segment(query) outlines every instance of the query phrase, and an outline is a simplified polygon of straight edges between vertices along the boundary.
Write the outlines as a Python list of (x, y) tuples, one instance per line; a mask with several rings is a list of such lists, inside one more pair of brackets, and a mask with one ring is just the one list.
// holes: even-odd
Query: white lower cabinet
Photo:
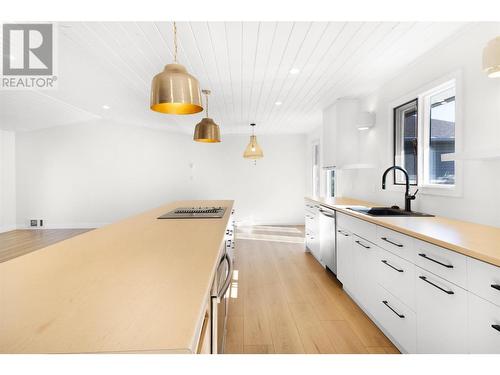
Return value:
[(458, 253), (341, 213), (337, 213), (337, 276), (345, 288), (366, 312), (373, 317), (379, 326), (404, 353), (500, 353), (500, 267), (477, 260)]
[(310, 251), (314, 255), (316, 259), (320, 260), (319, 235), (319, 205), (306, 201), (305, 206), (305, 245), (306, 249)]
[(381, 285), (388, 291), (398, 298), (413, 310), (415, 309), (415, 265), (385, 250), (379, 248), (376, 253), (376, 260), (375, 265), (377, 282)]
[(423, 270), (417, 267), (416, 272), (416, 305), (417, 327), (417, 353), (467, 353), (467, 291), (437, 276)]
[(379, 285), (375, 289), (373, 309), (372, 313), (374, 317), (387, 334), (390, 335), (400, 349), (407, 353), (416, 353), (416, 314), (410, 308), (389, 292)]
[(342, 282), (344, 288), (354, 293), (355, 285), (355, 273), (354, 254), (352, 238), (352, 234), (342, 228), (338, 228), (336, 237), (337, 245), (337, 279)]
[(311, 252), (315, 258), (319, 260), (320, 255), (319, 240), (318, 236), (313, 232), (306, 232), (305, 239), (306, 248)]
[(360, 304), (370, 313), (372, 313), (373, 297), (376, 284), (375, 281), (375, 268), (376, 254), (375, 245), (355, 235), (351, 235), (351, 245), (354, 250), (354, 263), (355, 273), (354, 292), (356, 293), (355, 297)]
[(500, 306), (500, 268), (484, 262), (470, 258), (468, 258), (467, 261), (468, 290), (479, 296), (480, 296), (496, 305)]
[(468, 313), (469, 319), (468, 323), (469, 327), (468, 344), (470, 353), (481, 354), (500, 354), (500, 307), (493, 304), (471, 293), (468, 293), (469, 301), (469, 311)]

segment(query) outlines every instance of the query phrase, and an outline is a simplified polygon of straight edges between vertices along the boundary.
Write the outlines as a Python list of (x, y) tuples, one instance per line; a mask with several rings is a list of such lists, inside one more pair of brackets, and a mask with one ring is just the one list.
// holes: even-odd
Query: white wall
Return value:
[(193, 142), (190, 136), (163, 131), (101, 121), (18, 133), (16, 146), (17, 158), (17, 222), (20, 227), (25, 226), (30, 218), (43, 219), (46, 227), (90, 227), (105, 224), (174, 200), (187, 199), (235, 199), (237, 203), (237, 220), (249, 223), (276, 224), (294, 224), (302, 222), (302, 201), (304, 194), (304, 136), (298, 135), (274, 136), (258, 136), (266, 156), (255, 165), (241, 157), (249, 136), (226, 136), (221, 144), (202, 144)]
[(3, 232), (15, 229), (16, 221), (16, 200), (15, 177), (15, 132), (0, 130), (0, 233)]
[[(500, 79), (490, 79), (481, 70), (482, 49), (490, 39), (500, 35), (500, 23), (484, 23), (471, 26), (455, 37), (418, 59), (401, 74), (372, 94), (361, 99), (361, 110), (376, 111), (376, 126), (368, 131), (359, 131), (353, 128), (336, 130), (341, 142), (353, 143), (353, 147), (339, 149), (340, 157), (351, 162), (372, 164), (376, 167), (371, 170), (359, 170), (343, 171), (342, 176), (343, 195), (372, 201), (384, 204), (396, 204), (403, 206), (403, 193), (394, 191), (385, 191), (381, 189), (381, 176), (384, 169), (392, 165), (392, 125), (390, 113), (391, 103), (429, 83), (441, 78), (457, 70), (461, 71), (463, 87), (463, 147), (465, 151), (488, 149), (500, 149)], [(463, 166), (463, 193), (458, 197), (419, 194), (413, 204), (414, 209), (433, 214), (486, 224), (500, 226), (500, 202), (497, 197), (500, 190), (500, 161), (464, 161)], [(357, 138), (352, 142), (352, 137)]]

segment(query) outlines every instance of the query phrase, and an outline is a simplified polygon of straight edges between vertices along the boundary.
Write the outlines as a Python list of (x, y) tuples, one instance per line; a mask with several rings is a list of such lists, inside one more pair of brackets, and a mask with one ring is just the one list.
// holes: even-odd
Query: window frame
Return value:
[[(393, 165), (396, 165), (396, 141), (397, 143), (396, 136), (396, 113), (398, 109), (407, 105), (411, 103), (416, 102), (417, 114), (417, 125), (416, 123), (417, 131), (417, 157), (416, 161), (417, 171), (416, 183), (410, 183), (410, 186), (418, 186), (419, 182), (419, 165), (420, 167), (419, 152), (420, 145), (419, 138), (420, 127), (419, 120), (419, 108), (420, 102), (418, 97), (413, 99), (399, 105), (393, 108), (393, 116), (392, 120), (393, 126)], [(405, 183), (401, 182), (397, 182), (397, 171), (393, 169), (393, 185), (401, 185), (405, 186)]]
[[(321, 147), (319, 141), (314, 141), (311, 145), (311, 187), (312, 195), (316, 197), (321, 197), (321, 166), (320, 159)], [(318, 174), (316, 179), (315, 171)], [(317, 181), (317, 186), (316, 184)]]
[[(452, 88), (456, 89), (456, 80), (450, 80), (421, 94), (422, 104), (423, 125), (422, 134), (421, 157), (423, 162), (422, 165), (422, 170), (418, 172), (422, 177), (422, 181), (421, 186), (429, 188), (452, 189), (456, 186), (456, 177), (454, 184), (435, 184), (429, 182), (430, 178), (430, 136), (431, 128), (430, 130), (431, 114), (431, 97), (442, 92)], [(456, 91), (455, 93), (455, 148), (456, 146), (456, 122), (457, 110)], [(455, 169), (456, 167), (456, 160), (455, 162)]]
[[(456, 70), (413, 91), (389, 103), (388, 112), (388, 116), (390, 120), (388, 124), (389, 130), (390, 143), (393, 147), (388, 147), (388, 153), (387, 160), (395, 166), (395, 139), (394, 128), (395, 114), (394, 109), (418, 98), (419, 104), (417, 117), (418, 141), (418, 160), (417, 185), (411, 185), (419, 189), (419, 194), (428, 195), (459, 197), (463, 195), (463, 164), (461, 160), (455, 160), (455, 185), (435, 184), (429, 184), (421, 178), (426, 178), (424, 172), (423, 150), (421, 150), (426, 140), (422, 133), (424, 129), (424, 106), (420, 104), (424, 101), (426, 95), (437, 92), (448, 84), (454, 81), (455, 89), (455, 153), (461, 153), (463, 145), (463, 75), (462, 70)], [(404, 191), (405, 185), (395, 184), (393, 178), (391, 182), (387, 187), (389, 191)]]
[[(331, 167), (327, 168), (324, 168), (325, 188), (325, 198), (335, 198), (337, 195), (337, 172), (335, 167)], [(333, 176), (333, 180), (334, 182), (332, 187), (332, 174)]]

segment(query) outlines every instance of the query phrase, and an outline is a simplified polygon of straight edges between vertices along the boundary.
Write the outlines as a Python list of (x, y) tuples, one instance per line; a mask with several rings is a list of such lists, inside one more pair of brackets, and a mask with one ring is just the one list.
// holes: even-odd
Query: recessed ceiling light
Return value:
[(294, 75), (299, 73), (300, 71), (300, 69), (298, 68), (293, 68), (288, 72), (293, 75)]
[(102, 108), (106, 110), (109, 110), (111, 107), (108, 105), (102, 105)]
[(282, 105), (282, 102), (280, 101), (278, 101), (274, 103), (276, 104), (274, 105), (278, 106)]

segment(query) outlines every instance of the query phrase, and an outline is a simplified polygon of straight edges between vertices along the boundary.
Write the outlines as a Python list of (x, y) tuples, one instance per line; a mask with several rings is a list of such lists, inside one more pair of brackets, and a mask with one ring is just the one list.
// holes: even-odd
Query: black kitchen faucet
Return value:
[(415, 199), (418, 189), (416, 190), (414, 194), (410, 194), (409, 191), (410, 182), (409, 181), (409, 176), (407, 172), (404, 168), (397, 166), (392, 166), (385, 170), (383, 174), (382, 179), (382, 189), (386, 189), (386, 177), (389, 171), (394, 170), (398, 170), (402, 171), (405, 177), (405, 183), (406, 187), (405, 194), (405, 211), (410, 212), (411, 212), (411, 201)]

